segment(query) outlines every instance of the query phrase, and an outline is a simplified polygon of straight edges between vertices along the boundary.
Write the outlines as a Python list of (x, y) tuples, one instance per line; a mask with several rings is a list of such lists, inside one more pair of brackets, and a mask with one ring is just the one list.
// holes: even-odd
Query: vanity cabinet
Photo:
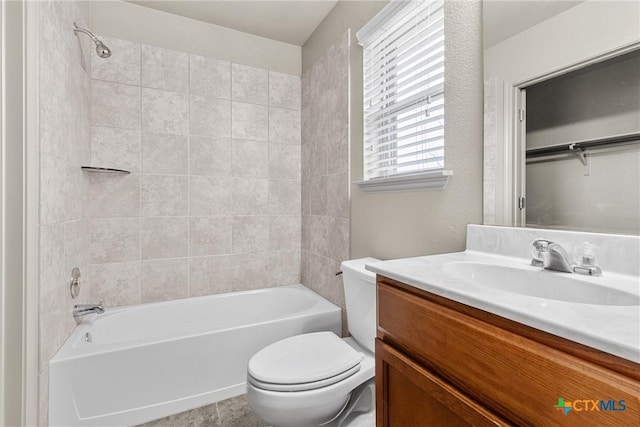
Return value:
[(378, 329), (376, 343), (376, 375), (377, 427), (394, 427), (487, 425), (640, 426), (640, 365), (442, 297), (378, 275), (377, 284), (378, 312)]

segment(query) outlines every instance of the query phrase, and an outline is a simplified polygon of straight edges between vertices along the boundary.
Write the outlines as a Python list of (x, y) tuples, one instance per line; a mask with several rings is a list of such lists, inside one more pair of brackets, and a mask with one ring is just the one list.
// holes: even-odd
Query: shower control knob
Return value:
[(80, 291), (80, 283), (79, 278), (80, 280), (81, 274), (80, 270), (77, 266), (72, 269), (70, 284), (70, 292), (72, 299), (74, 299), (79, 295)]

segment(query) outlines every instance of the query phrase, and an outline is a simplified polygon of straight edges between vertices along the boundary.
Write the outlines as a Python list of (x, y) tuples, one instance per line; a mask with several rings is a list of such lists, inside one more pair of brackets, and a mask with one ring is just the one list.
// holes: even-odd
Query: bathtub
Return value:
[(245, 393), (246, 366), (251, 355), (270, 343), (292, 335), (326, 330), (341, 334), (341, 309), (300, 284), (279, 287), (132, 306), (106, 310), (104, 314), (87, 316), (49, 363), (50, 387), (49, 410), (51, 426), (116, 426), (135, 425), (212, 403)]

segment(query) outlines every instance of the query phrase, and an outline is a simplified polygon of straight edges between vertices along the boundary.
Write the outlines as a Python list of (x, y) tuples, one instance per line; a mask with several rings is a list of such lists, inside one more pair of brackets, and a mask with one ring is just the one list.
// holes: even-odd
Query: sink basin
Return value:
[[(548, 299), (587, 304), (617, 306), (640, 306), (640, 295), (606, 287), (586, 280), (579, 275), (538, 269), (519, 268), (493, 264), (474, 262), (450, 262), (443, 265), (444, 272), (451, 276), (468, 283), (479, 285), (514, 293)], [(637, 283), (634, 289), (638, 289)]]

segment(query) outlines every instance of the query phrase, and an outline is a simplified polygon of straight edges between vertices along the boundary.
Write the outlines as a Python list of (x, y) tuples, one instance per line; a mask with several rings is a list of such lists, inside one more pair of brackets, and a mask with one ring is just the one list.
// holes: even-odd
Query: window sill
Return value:
[(450, 178), (454, 172), (450, 170), (439, 170), (430, 172), (385, 178), (356, 182), (364, 192), (408, 191), (413, 190), (444, 190)]

